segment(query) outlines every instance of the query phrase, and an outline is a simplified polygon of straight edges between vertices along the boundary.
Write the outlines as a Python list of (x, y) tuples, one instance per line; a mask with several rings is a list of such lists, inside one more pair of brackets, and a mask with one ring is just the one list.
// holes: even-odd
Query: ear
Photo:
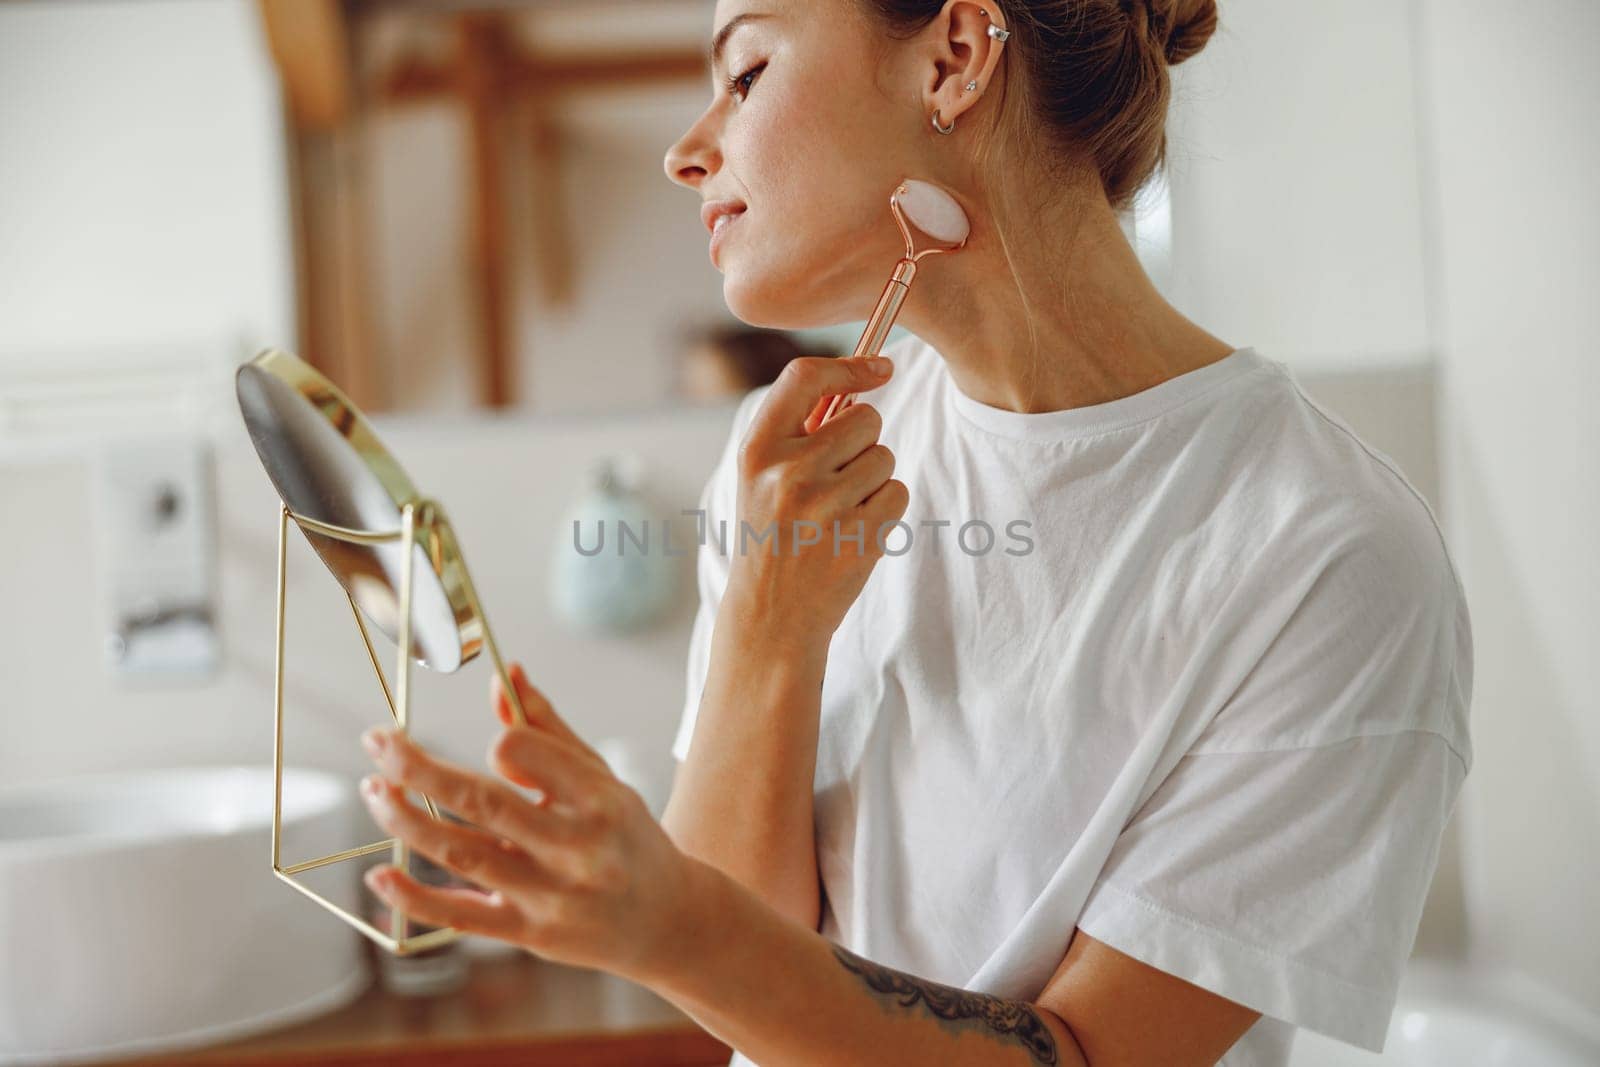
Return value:
[[(970, 0), (949, 0), (927, 30), (933, 37), (935, 72), (925, 98), (926, 113), (931, 117), (937, 108), (941, 120), (947, 125), (976, 105), (990, 91), (1005, 45), (1001, 40), (989, 34), (990, 25), (1005, 31), (1005, 17), (996, 4)], [(977, 86), (969, 91), (966, 86), (975, 82)]]

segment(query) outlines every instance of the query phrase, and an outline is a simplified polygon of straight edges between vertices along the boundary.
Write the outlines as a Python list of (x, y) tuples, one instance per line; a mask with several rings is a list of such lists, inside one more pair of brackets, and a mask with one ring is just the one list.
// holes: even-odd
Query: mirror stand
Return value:
[[(345, 594), (393, 720), (401, 733), (409, 732), (412, 600), (416, 546), (423, 545), (436, 571), (444, 557), (459, 561), (463, 594), (483, 626), (483, 637), (503, 690), (522, 723), (530, 722), (503, 662), (450, 525), (441, 507), (432, 500), (406, 502), (402, 509), (400, 531), (370, 532), (333, 525), (292, 512), (286, 504), (279, 507), (274, 705), (274, 795), (271, 828), (272, 869), (275, 876), (348, 923), (383, 948), (401, 957), (447, 944), (461, 935), (455, 928), (444, 927), (410, 937), (410, 919), (398, 909), (391, 909), (391, 927), (387, 933), (302, 883), (297, 877), (304, 872), (388, 850), (394, 867), (409, 871), (409, 850), (403, 841), (393, 838), (285, 866), (280, 858), (283, 790), (284, 691), (288, 529), (291, 519), (302, 529), (349, 544), (370, 546), (400, 541), (403, 561), (399, 602), (399, 629), (396, 692), (392, 695), (361, 613), (347, 588)], [(431, 797), (422, 797), (431, 818), (441, 817)]]

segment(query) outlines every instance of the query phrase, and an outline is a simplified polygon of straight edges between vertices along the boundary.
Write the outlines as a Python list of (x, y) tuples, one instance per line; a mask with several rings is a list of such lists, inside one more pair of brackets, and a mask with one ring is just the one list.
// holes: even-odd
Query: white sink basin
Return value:
[(1593, 1067), (1600, 1062), (1600, 1022), (1570, 1007), (1563, 1010), (1560, 999), (1522, 980), (1477, 974), (1467, 969), (1413, 961), (1403, 982), (1382, 1055), (1373, 1054), (1303, 1030), (1296, 1034), (1289, 1067)]
[[(271, 769), (239, 767), (178, 769), (91, 777), (0, 789), (0, 1065), (63, 1063), (145, 1054), (224, 1040), (330, 1010), (359, 994), (369, 979), (358, 935), (273, 877), (270, 865)], [(332, 853), (353, 843), (352, 788), (331, 775), (303, 769), (285, 772), (284, 861)], [(358, 884), (355, 868), (347, 864), (317, 888), (354, 907)]]

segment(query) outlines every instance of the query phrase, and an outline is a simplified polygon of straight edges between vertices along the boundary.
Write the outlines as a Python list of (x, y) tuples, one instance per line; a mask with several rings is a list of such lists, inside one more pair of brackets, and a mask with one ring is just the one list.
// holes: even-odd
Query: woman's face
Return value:
[(703, 114), (669, 151), (664, 162), (669, 178), (699, 193), (701, 201), (731, 199), (747, 206), (720, 238), (716, 264), (724, 275), (724, 297), (731, 312), (749, 324), (773, 328), (805, 328), (867, 318), (904, 243), (887, 204), (892, 190), (908, 174), (941, 181), (929, 144), (912, 49), (877, 50), (880, 31), (859, 12), (853, 0), (718, 0), (713, 22), (714, 33), (737, 21), (713, 70), (714, 98)]

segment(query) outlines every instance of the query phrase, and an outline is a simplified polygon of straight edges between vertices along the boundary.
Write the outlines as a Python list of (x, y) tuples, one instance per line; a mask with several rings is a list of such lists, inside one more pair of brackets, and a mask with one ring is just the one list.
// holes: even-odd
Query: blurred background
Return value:
[[(746, 329), (726, 312), (692, 194), (666, 180), (661, 157), (706, 105), (710, 0), (483, 3), (417, 0), (14, 0), (0, 4), (0, 547), (0, 787), (44, 785), (73, 775), (266, 762), (270, 758), (277, 502), (237, 417), (232, 369), (265, 345), (297, 350), (348, 390), (422, 489), (448, 504), (500, 642), (584, 735), (607, 750), (660, 811), (670, 779), (694, 589), (691, 561), (671, 560), (640, 580), (652, 590), (648, 612), (600, 603), (564, 568), (572, 521), (620, 495), (654, 516), (695, 507), (740, 397), (796, 355), (847, 352), (860, 326), (790, 334)], [(1214, 333), (1288, 364), (1305, 386), (1401, 467), (1437, 511), (1470, 601), (1475, 634), (1474, 765), (1442, 859), (1416, 951), (1463, 971), (1522, 983), (1572, 1027), (1600, 1034), (1600, 934), (1592, 901), (1600, 873), (1600, 671), (1594, 618), (1600, 610), (1600, 419), (1594, 411), (1600, 343), (1599, 78), (1590, 59), (1600, 14), (1592, 0), (1350, 0), (1336, 5), (1222, 0), (1220, 31), (1201, 55), (1176, 69), (1169, 172), (1126, 223), (1152, 276), (1180, 309)], [(367, 768), (355, 736), (384, 712), (341, 593), (303, 544), (290, 546), (287, 761), (351, 780)], [(418, 675), (418, 734), (450, 757), (477, 764), (492, 732), (482, 663), (457, 678)]]

